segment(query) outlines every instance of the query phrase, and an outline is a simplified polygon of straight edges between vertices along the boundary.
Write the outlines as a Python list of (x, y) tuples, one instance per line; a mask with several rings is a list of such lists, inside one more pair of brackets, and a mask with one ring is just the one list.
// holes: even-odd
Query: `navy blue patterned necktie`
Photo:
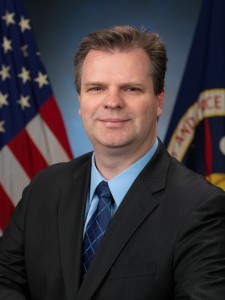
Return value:
[(83, 275), (85, 275), (94, 256), (97, 248), (107, 228), (110, 221), (111, 213), (111, 207), (113, 199), (112, 195), (109, 188), (108, 183), (103, 181), (97, 186), (96, 190), (99, 200), (97, 207), (95, 211), (89, 221), (86, 228), (84, 236), (83, 249)]

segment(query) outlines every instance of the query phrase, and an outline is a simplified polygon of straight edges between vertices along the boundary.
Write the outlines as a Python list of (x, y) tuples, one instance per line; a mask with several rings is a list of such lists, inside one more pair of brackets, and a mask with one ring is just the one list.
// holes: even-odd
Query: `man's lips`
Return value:
[(129, 119), (112, 119), (106, 118), (108, 119), (99, 119), (98, 121), (102, 123), (106, 126), (109, 127), (120, 127), (124, 125), (125, 124), (131, 120)]

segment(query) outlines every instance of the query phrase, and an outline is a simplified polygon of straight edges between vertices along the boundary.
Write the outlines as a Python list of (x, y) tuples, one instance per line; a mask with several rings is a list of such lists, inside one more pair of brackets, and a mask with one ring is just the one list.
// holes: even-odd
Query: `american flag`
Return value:
[(0, 0), (0, 102), (0, 234), (7, 225), (10, 217), (21, 195), (23, 189), (37, 172), (51, 164), (60, 161), (67, 161), (72, 158), (72, 154), (61, 115), (58, 107), (53, 95), (48, 76), (42, 62), (31, 28), (30, 21), (26, 14), (21, 0)]

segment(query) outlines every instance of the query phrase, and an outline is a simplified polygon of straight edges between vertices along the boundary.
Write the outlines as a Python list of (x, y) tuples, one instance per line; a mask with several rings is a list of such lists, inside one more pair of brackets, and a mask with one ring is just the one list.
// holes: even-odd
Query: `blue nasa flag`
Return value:
[(202, 6), (194, 37), (183, 78), (165, 139), (165, 143), (170, 153), (188, 167), (204, 176), (212, 183), (225, 189), (225, 88), (225, 0), (204, 0)]

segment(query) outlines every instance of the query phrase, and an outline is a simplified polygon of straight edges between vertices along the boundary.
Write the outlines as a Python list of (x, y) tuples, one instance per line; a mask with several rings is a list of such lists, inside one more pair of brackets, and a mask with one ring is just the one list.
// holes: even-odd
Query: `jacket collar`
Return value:
[(67, 299), (74, 299), (79, 288), (81, 280), (82, 249), (83, 243), (83, 237), (84, 215), (87, 197), (89, 189), (90, 181), (91, 158), (91, 154), (86, 156), (85, 160), (81, 163), (79, 158), (73, 161), (75, 171), (70, 183), (62, 188), (60, 194), (58, 217), (59, 240), (64, 281), (67, 295)]

